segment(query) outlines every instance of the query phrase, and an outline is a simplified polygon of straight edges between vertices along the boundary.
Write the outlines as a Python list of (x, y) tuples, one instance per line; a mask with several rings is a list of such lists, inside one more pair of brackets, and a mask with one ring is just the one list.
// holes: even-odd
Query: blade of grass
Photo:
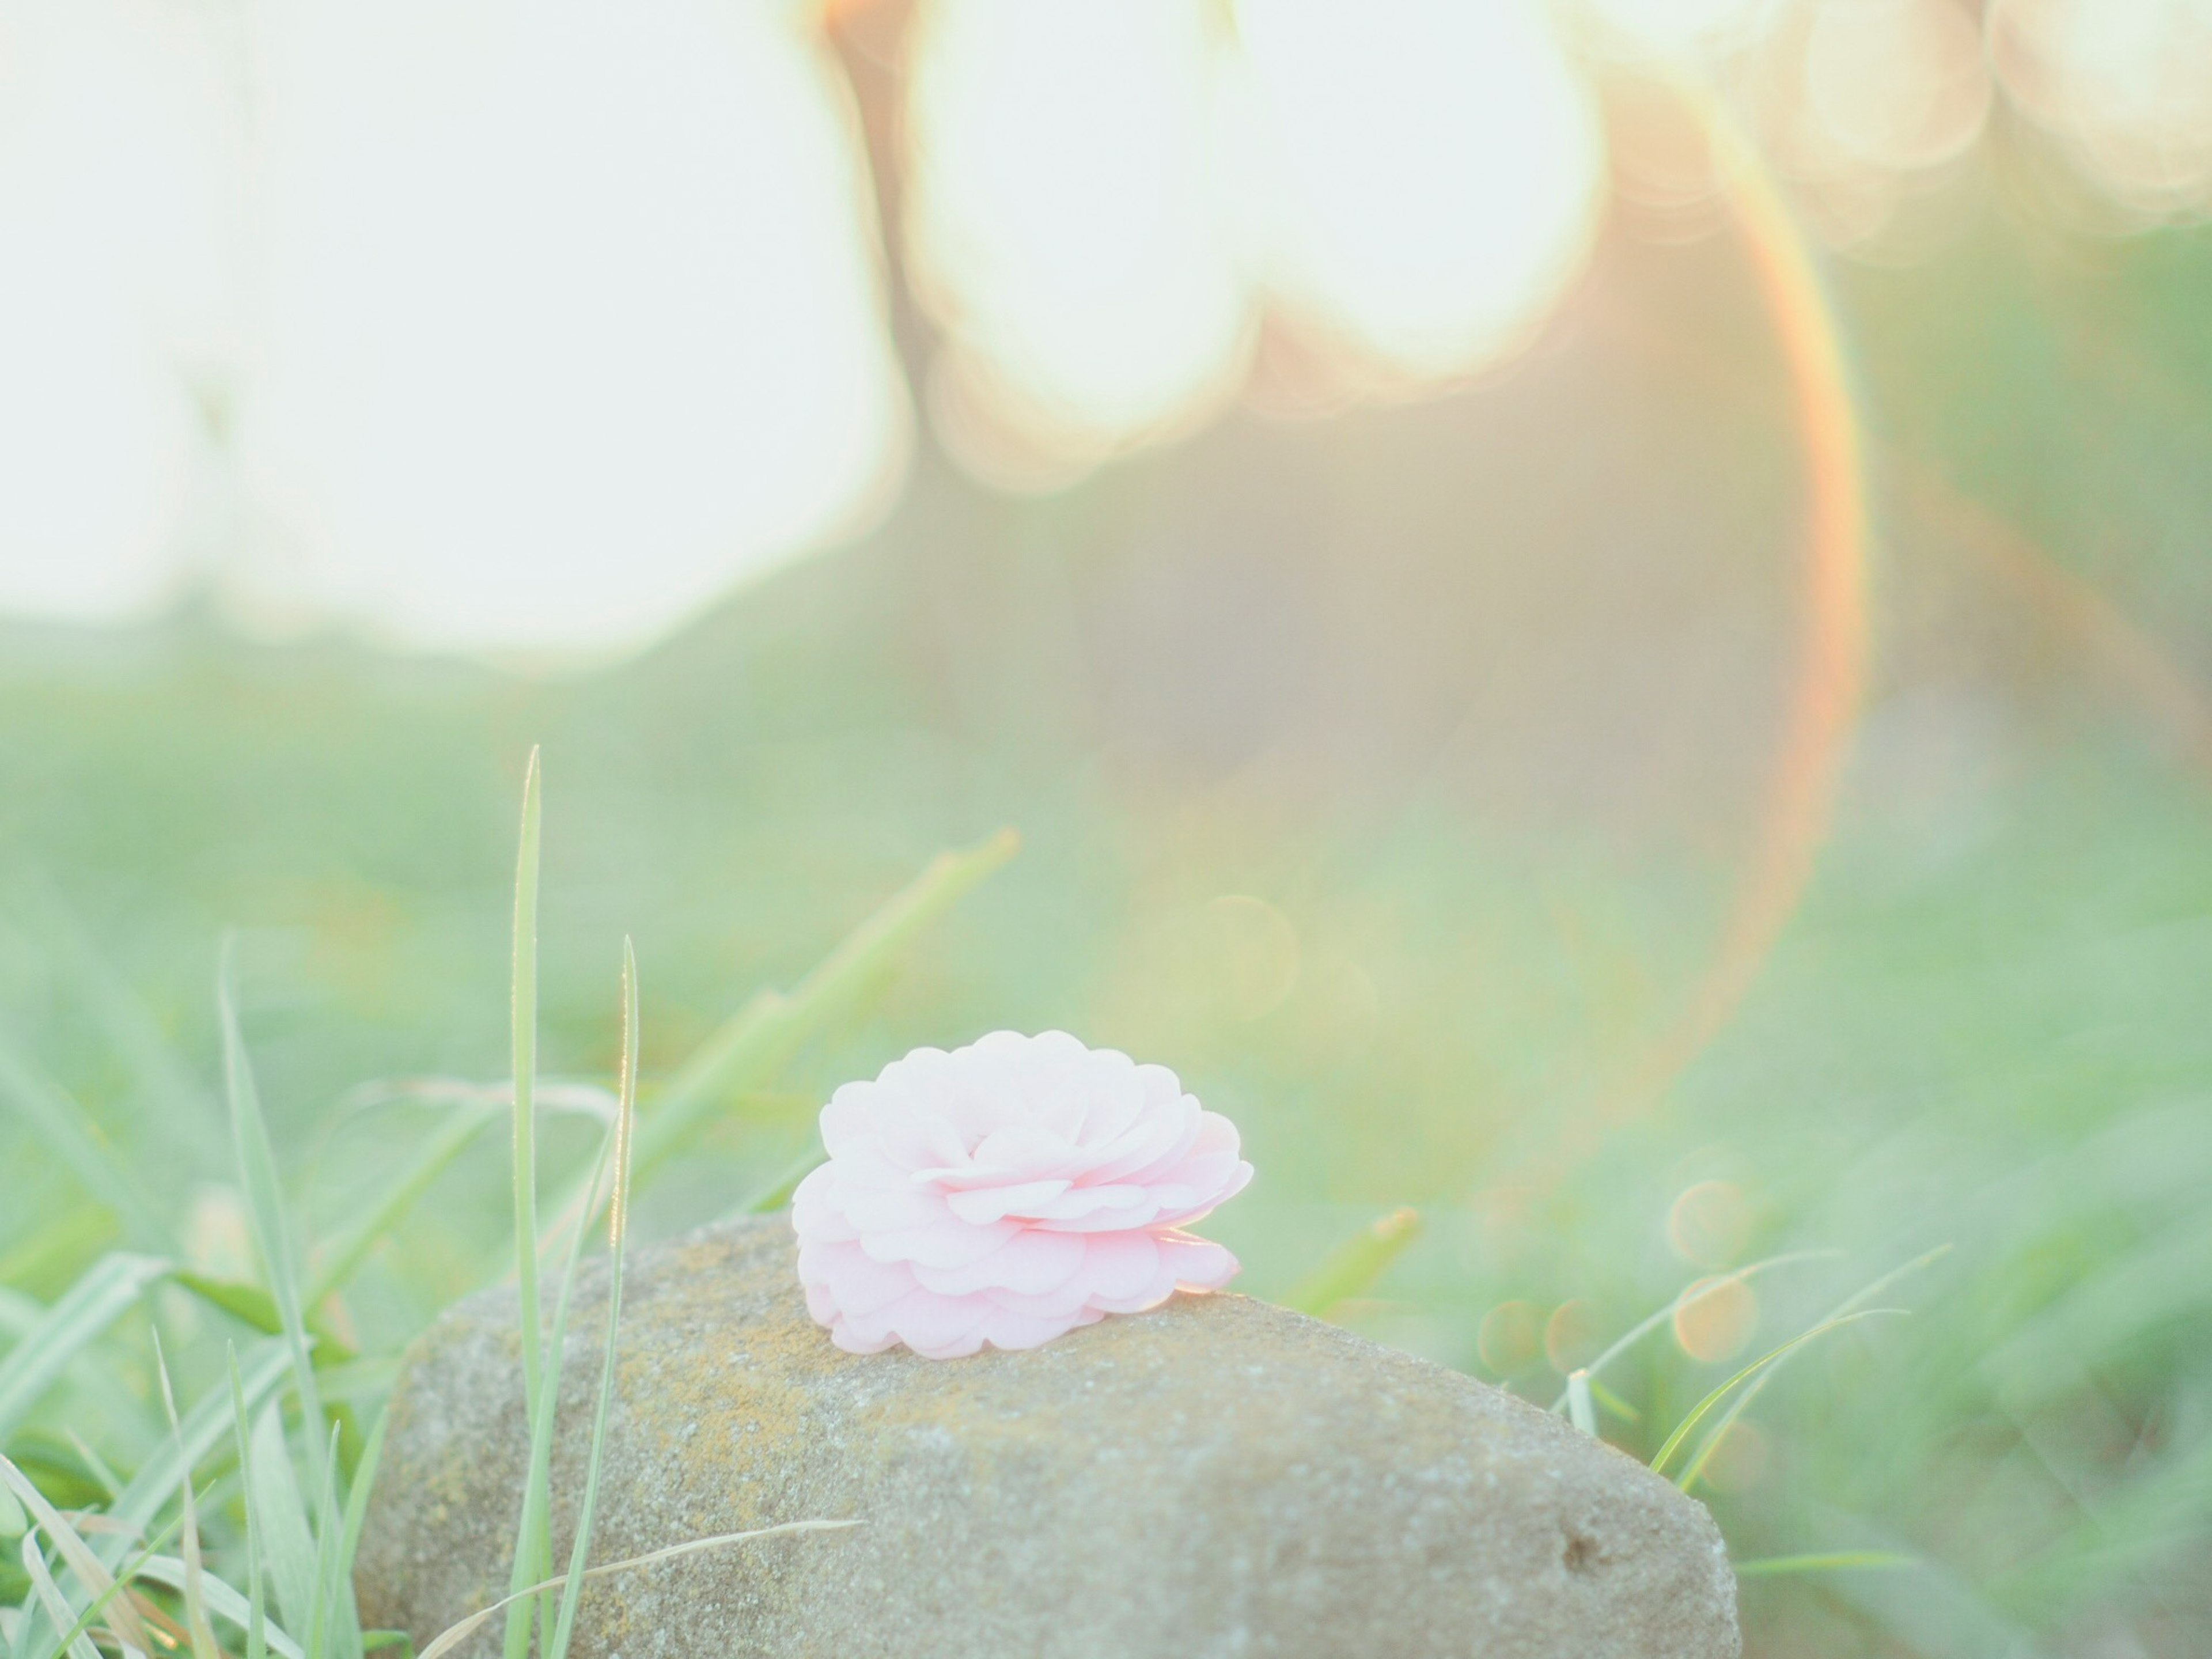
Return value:
[(337, 1568), (349, 1607), (355, 1652), (362, 1651), (364, 1640), (359, 1631), (357, 1608), (353, 1607), (352, 1575), (384, 1442), (389, 1413), (380, 1413), (356, 1469), (343, 1520), (337, 1557)]
[[(792, 1534), (846, 1529), (862, 1524), (858, 1519), (799, 1521), (752, 1530), (705, 1537), (625, 1559), (587, 1569), (581, 1576), (587, 1580), (599, 1578), (746, 1541)], [(471, 1613), (440, 1634), (419, 1656), (417, 1659), (442, 1659), (512, 1603), (565, 1587), (568, 1575), (563, 1574), (523, 1588), (500, 1601)]]
[(629, 1163), (635, 1112), (640, 1036), (640, 1001), (634, 945), (625, 937), (623, 972), (623, 1040), (610, 1217), (610, 1284), (602, 1372), (573, 1546), (556, 1623), (543, 1659), (566, 1659), (587, 1561), (616, 1374), (628, 1210)]
[(1291, 1290), (1283, 1305), (1316, 1318), (1324, 1318), (1341, 1304), (1365, 1295), (1421, 1231), (1419, 1212), (1403, 1206), (1384, 1215), (1344, 1243), (1313, 1273)]
[[(1635, 1325), (1584, 1368), (1595, 1390), (1598, 1377), (1606, 1368), (1648, 1334), (1668, 1322), (1692, 1297), (1708, 1295), (1720, 1284), (1742, 1282), (1768, 1269), (1814, 1259), (1832, 1258), (1843, 1253), (1836, 1249), (1792, 1252), (1759, 1260), (1711, 1279), (1702, 1279), (1687, 1285), (1676, 1297)], [(1569, 1401), (1565, 1389), (1550, 1407), (1554, 1413), (1565, 1410)]]
[(48, 1310), (37, 1326), (23, 1336), (0, 1363), (0, 1441), (4, 1441), (80, 1351), (101, 1336), (122, 1313), (139, 1300), (146, 1288), (171, 1271), (171, 1264), (160, 1259), (118, 1252), (103, 1257)]
[[(1689, 1492), (1746, 1409), (1772, 1381), (1779, 1367), (1769, 1367), (1737, 1395), (1701, 1442), (1677, 1483), (1681, 1491)], [(1830, 1322), (1852, 1313), (1905, 1277), (1925, 1268), (1949, 1251), (1947, 1243), (1875, 1279), (1831, 1309), (1826, 1317)]]
[[(179, 1436), (150, 1453), (110, 1510), (111, 1516), (134, 1533), (149, 1528), (179, 1483), (183, 1469), (204, 1458), (222, 1437), (231, 1415), (232, 1403), (217, 1394), (200, 1401), (185, 1419)], [(289, 1370), (289, 1356), (281, 1341), (258, 1343), (248, 1352), (241, 1374), (234, 1355), (232, 1360), (239, 1411), (258, 1406), (281, 1382)], [(101, 1553), (111, 1566), (121, 1559), (125, 1547), (119, 1545)]]
[(1893, 1552), (1867, 1550), (1765, 1558), (1734, 1564), (1737, 1578), (1777, 1577), (1858, 1570), (1889, 1570), (1917, 1565), (1915, 1558)]
[[(184, 1468), (198, 1462), (222, 1437), (232, 1416), (233, 1402), (216, 1395), (203, 1401), (185, 1417), (179, 1437), (156, 1443), (107, 1513), (118, 1529), (94, 1542), (94, 1552), (111, 1571), (119, 1571), (135, 1536), (149, 1529), (176, 1490)], [(256, 1407), (279, 1386), (289, 1370), (289, 1356), (281, 1340), (258, 1344), (249, 1352), (242, 1375), (233, 1355), (236, 1410), (241, 1423), (249, 1404)], [(41, 1621), (27, 1617), (19, 1635), (19, 1647), (36, 1652)]]
[(74, 1659), (100, 1659), (87, 1630), (93, 1614), (76, 1615), (46, 1564), (36, 1528), (25, 1534), (21, 1546), (21, 1558), (40, 1605), (56, 1628), (70, 1633), (59, 1646)]
[(1763, 1355), (1705, 1395), (1672, 1432), (1650, 1464), (1655, 1473), (1662, 1472), (1667, 1462), (1699, 1422), (1735, 1388), (1756, 1376), (1801, 1346), (1836, 1328), (1872, 1317), (1905, 1314), (1905, 1309), (1882, 1309), (1864, 1310), (1820, 1322)]
[(536, 1065), (538, 916), (542, 806), (541, 751), (533, 746), (526, 768), (515, 876), (511, 969), (512, 1127), (515, 1268), (519, 1282), (524, 1389), (534, 1429), (541, 1362), (537, 1263), (538, 1238), (534, 1091)]
[[(917, 877), (857, 927), (789, 992), (760, 991), (696, 1048), (637, 1126), (632, 1186), (642, 1187), (730, 1096), (761, 1089), (803, 1044), (860, 1004), (878, 979), (917, 937), (1019, 851), (1020, 836), (1006, 828), (971, 848), (939, 854)], [(585, 1200), (580, 1190), (564, 1194), (562, 1214)]]
[(381, 1240), (386, 1237), (432, 1185), (489, 1127), (510, 1109), (505, 1102), (477, 1103), (453, 1115), (432, 1136), (415, 1158), (328, 1248), (310, 1276), (303, 1300), (311, 1310), (349, 1280)]
[(341, 1426), (331, 1424), (315, 1533), (317, 1555), (313, 1607), (307, 1644), (308, 1659), (360, 1659), (360, 1635), (351, 1584), (342, 1554), (343, 1537), (337, 1494), (341, 1480)]
[(256, 1420), (251, 1438), (251, 1462), (246, 1472), (246, 1498), (250, 1522), (259, 1532), (270, 1583), (278, 1611), (290, 1631), (309, 1632), (316, 1607), (317, 1553), (283, 1427), (279, 1406), (272, 1401)]
[(171, 1256), (181, 1254), (169, 1230), (161, 1222), (156, 1206), (115, 1153), (104, 1131), (72, 1095), (0, 1045), (0, 1098), (9, 1102), (43, 1147), (60, 1160), (86, 1194), (113, 1213), (127, 1236), (142, 1249)]
[(121, 1231), (115, 1216), (103, 1206), (70, 1206), (0, 1255), (0, 1285), (14, 1287), (14, 1294), (26, 1287), (64, 1280), (74, 1276), (114, 1243)]
[(1595, 1438), (1598, 1429), (1590, 1381), (1587, 1371), (1578, 1369), (1569, 1375), (1568, 1381), (1568, 1415), (1573, 1425)]
[(236, 1013), (234, 934), (224, 939), (218, 972), (217, 1001), (235, 1160), (252, 1233), (292, 1358), (295, 1381), (301, 1406), (303, 1462), (311, 1468), (319, 1462), (324, 1419), (286, 1223), (284, 1201), (273, 1149)]
[[(173, 1522), (135, 1558), (124, 1564), (104, 1589), (92, 1598), (52, 1648), (40, 1650), (27, 1634), (18, 1638), (18, 1652), (40, 1654), (40, 1659), (52, 1659), (55, 1652), (70, 1648), (81, 1638), (88, 1636), (111, 1602), (138, 1576), (147, 1562), (172, 1540), (181, 1524), (181, 1519)], [(116, 1639), (112, 1630), (106, 1633), (112, 1639)]]
[[(180, 1270), (171, 1274), (173, 1283), (214, 1307), (268, 1336), (284, 1337), (283, 1316), (273, 1296), (258, 1285), (238, 1281), (216, 1279), (188, 1270)], [(325, 1322), (310, 1313), (303, 1313), (303, 1322), (313, 1341), (312, 1358), (320, 1367), (347, 1362), (357, 1357), (350, 1346), (337, 1339)]]
[[(212, 1573), (203, 1575), (204, 1591), (209, 1612), (248, 1636), (250, 1650), (255, 1610), (251, 1599)], [(154, 1555), (137, 1568), (134, 1577), (182, 1593), (186, 1576), (186, 1564), (177, 1558)], [(285, 1632), (263, 1624), (265, 1649), (271, 1646), (283, 1659), (305, 1659), (305, 1650)]]
[[(116, 1579), (71, 1525), (50, 1504), (34, 1485), (7, 1455), (0, 1453), (0, 1481), (6, 1484), (44, 1531), (89, 1595), (98, 1595), (116, 1583)], [(111, 1624), (120, 1642), (143, 1656), (152, 1652), (152, 1643), (128, 1598), (118, 1598), (113, 1605)]]
[(73, 1427), (65, 1431), (70, 1443), (77, 1454), (85, 1471), (100, 1489), (106, 1504), (112, 1504), (120, 1493), (122, 1483), (111, 1466)]
[[(531, 1448), (510, 1579), (511, 1591), (550, 1575), (550, 1470), (568, 1315), (586, 1232), (580, 1224), (572, 1231), (550, 1333), (547, 1361), (539, 1378), (539, 1397), (527, 1403), (531, 1432)], [(502, 1650), (507, 1659), (524, 1659), (528, 1652), (532, 1617), (538, 1617), (541, 1630), (550, 1634), (553, 1608), (549, 1597), (542, 1607), (511, 1597)], [(596, 1207), (596, 1194), (619, 1131), (619, 1122), (611, 1128), (592, 1171), (586, 1208)]]
[[(179, 1459), (182, 1533), (182, 1562), (185, 1571), (181, 1597), (185, 1607), (186, 1627), (194, 1659), (222, 1659), (208, 1617), (196, 1498), (188, 1461)], [(160, 1389), (173, 1443), (182, 1449), (182, 1428), (157, 1327), (152, 1334)]]
[(1594, 1401), (1606, 1411), (1626, 1422), (1632, 1424), (1642, 1421), (1642, 1413), (1610, 1389), (1585, 1374), (1585, 1380)]
[(261, 1547), (264, 1532), (253, 1499), (254, 1474), (250, 1446), (248, 1402), (234, 1347), (228, 1357), (234, 1424), (244, 1492), (245, 1531), (248, 1565), (248, 1607), (246, 1659), (266, 1659), (267, 1631)]

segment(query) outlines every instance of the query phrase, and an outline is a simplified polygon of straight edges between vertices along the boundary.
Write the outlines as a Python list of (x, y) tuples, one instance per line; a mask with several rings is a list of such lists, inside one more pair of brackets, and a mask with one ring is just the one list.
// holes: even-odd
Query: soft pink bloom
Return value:
[(1234, 1125), (1183, 1091), (1174, 1073), (1053, 1031), (1033, 1037), (1003, 1030), (951, 1053), (919, 1048), (868, 1081), (842, 1086), (820, 1115), (828, 1159), (796, 1189), (793, 1214), (809, 1310), (842, 1349), (866, 1354), (900, 1344), (934, 1359), (1038, 1346), (1078, 1326), (1158, 1305), (1178, 1289), (1218, 1290), (1239, 1270), (1227, 1249), (1181, 1231), (1243, 1188), (1251, 1176)]

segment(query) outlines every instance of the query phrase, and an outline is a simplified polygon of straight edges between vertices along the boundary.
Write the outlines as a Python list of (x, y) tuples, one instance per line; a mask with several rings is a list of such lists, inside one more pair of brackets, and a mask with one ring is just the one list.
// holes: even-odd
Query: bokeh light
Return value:
[(1809, 125), (1840, 158), (1899, 173), (1936, 166), (1961, 154), (1977, 137), (1987, 117), (1991, 94), (1978, 28), (1956, 0), (1824, 0), (1813, 16), (1805, 46), (1805, 111)]
[(0, 5), (0, 610), (93, 621), (144, 611), (177, 581), (207, 432), (194, 384), (220, 354), (236, 318), (228, 235), (236, 227), (236, 135), (219, 58), (187, 13), (143, 0), (8, 0)]
[(1678, 58), (1698, 55), (1739, 44), (1765, 27), (1777, 9), (1776, 0), (1584, 0), (1589, 11), (1600, 26), (1596, 33), (1601, 44), (1632, 54)]
[(2212, 210), (2212, 0), (1992, 0), (1987, 24), (1991, 58), (2008, 94), (2020, 107), (2063, 142), (2079, 166), (2127, 211), (2151, 219), (2191, 217)]
[(269, 12), (263, 38), (261, 335), (245, 403), (245, 465), (269, 526), (256, 583), (411, 641), (514, 647), (639, 641), (884, 497), (899, 463), (902, 404), (884, 333), (854, 127), (817, 47), (772, 8), (661, 0), (621, 5), (416, 0), (369, 9), (326, 3)]
[(1233, 246), (1219, 192), (1219, 44), (1203, 0), (923, 0), (915, 16), (906, 120), (911, 173), (906, 228), (911, 272), (923, 301), (945, 331), (948, 384), (931, 395), (949, 443), (980, 471), (1009, 483), (1059, 481), (1066, 469), (1142, 434), (1188, 423), (1231, 393), (1250, 331), (1250, 291)]
[(1757, 1293), (1742, 1276), (1724, 1276), (1699, 1281), (1686, 1291), (1674, 1310), (1672, 1322), (1676, 1340), (1685, 1353), (1701, 1363), (1713, 1364), (1730, 1359), (1744, 1350), (1758, 1324), (1759, 1301)]
[(1585, 257), (1601, 205), (1602, 147), (1594, 97), (1566, 59), (1542, 11), (1518, 0), (1470, 7), (1451, 0), (1377, 0), (1352, 9), (1308, 0), (1239, 0), (1236, 15), (1252, 83), (1255, 215), (1269, 281), (1295, 312), (1356, 343), (1390, 372), (1421, 379), (1465, 374), (1501, 356), (1539, 319)]

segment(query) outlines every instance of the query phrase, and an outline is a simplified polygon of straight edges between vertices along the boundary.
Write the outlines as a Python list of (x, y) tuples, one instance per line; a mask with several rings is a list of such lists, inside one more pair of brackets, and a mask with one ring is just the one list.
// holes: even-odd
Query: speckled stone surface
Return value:
[[(1315, 1659), (1732, 1659), (1740, 1653), (1731, 1571), (1706, 1511), (1632, 1460), (1504, 1392), (1309, 1319), (1233, 1295), (1178, 1298), (1154, 1313), (1109, 1319), (1034, 1351), (945, 1362), (841, 1353), (805, 1314), (781, 1218), (719, 1225), (634, 1257), (627, 1280), (619, 1381), (592, 1558), (611, 1561), (700, 1536), (802, 1519), (859, 1517), (860, 1528), (749, 1542), (592, 1583), (581, 1601), (579, 1659), (814, 1656), (840, 1659), (1214, 1659), (1250, 1655)], [(425, 1334), (405, 1364), (356, 1573), (365, 1623), (410, 1630), (418, 1644), (503, 1591), (526, 1450), (513, 1295), (464, 1303)], [(572, 1316), (555, 1477), (557, 1559), (566, 1560), (596, 1379), (605, 1286), (592, 1280)], [(497, 1652), (496, 1620), (463, 1652)]]

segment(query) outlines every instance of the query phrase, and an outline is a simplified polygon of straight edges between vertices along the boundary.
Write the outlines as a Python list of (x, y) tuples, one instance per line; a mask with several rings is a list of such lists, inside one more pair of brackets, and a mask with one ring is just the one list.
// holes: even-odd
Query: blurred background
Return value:
[[(0, 1284), (46, 1295), (125, 1232), (24, 1102), (66, 1097), (150, 1176), (144, 1198), (210, 1269), (246, 1270), (215, 1086), (214, 941), (241, 927), (246, 1023), (309, 1231), (435, 1127), (434, 1104), (362, 1103), (365, 1079), (504, 1075), (508, 886), (524, 757), (545, 745), (547, 1064), (580, 1079), (611, 1069), (619, 939), (638, 938), (650, 1085), (757, 986), (790, 983), (934, 853), (1015, 825), (1024, 848), (769, 1090), (736, 1097), (640, 1211), (659, 1234), (729, 1212), (791, 1162), (826, 1091), (917, 1044), (1056, 1025), (1168, 1066), (1242, 1127), (1260, 1179), (1209, 1225), (1280, 1296), (1380, 1214), (1415, 1206), (1422, 1232), (1340, 1321), (1550, 1404), (1565, 1373), (1698, 1277), (1806, 1251), (1691, 1305), (1614, 1372), (1607, 1436), (1644, 1456), (1704, 1390), (1891, 1267), (1953, 1247), (1884, 1295), (1917, 1311), (1825, 1337), (1756, 1400), (1699, 1485), (1740, 1559), (1877, 1549), (1909, 1565), (1745, 1580), (1752, 1654), (2189, 1659), (2212, 1648), (2212, 0), (0, 0)], [(506, 1165), (487, 1141), (349, 1293), (347, 1327), (385, 1352), (495, 1269)]]

